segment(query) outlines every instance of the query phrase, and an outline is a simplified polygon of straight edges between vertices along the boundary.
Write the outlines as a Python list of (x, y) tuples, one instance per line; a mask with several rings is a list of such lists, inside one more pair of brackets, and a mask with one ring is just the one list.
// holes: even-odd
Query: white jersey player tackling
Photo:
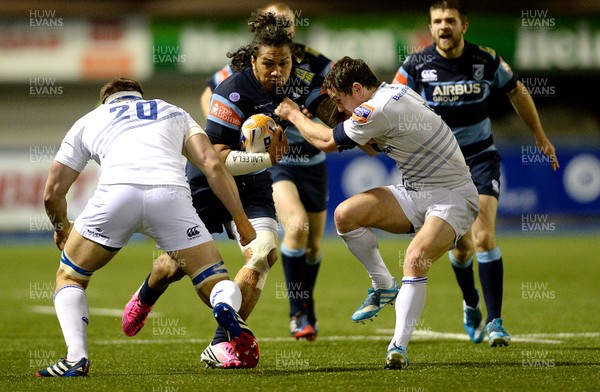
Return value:
[[(210, 235), (192, 205), (190, 190), (184, 174), (183, 154), (204, 172), (215, 193), (227, 208), (236, 223), (242, 244), (254, 248), (256, 234), (243, 209), (235, 182), (213, 148), (207, 136), (186, 111), (160, 100), (142, 100), (142, 86), (135, 80), (118, 78), (108, 82), (100, 91), (102, 105), (77, 121), (65, 137), (50, 169), (44, 193), (45, 209), (55, 229), (55, 242), (62, 253), (56, 280), (55, 307), (68, 351), (58, 363), (36, 373), (40, 377), (86, 376), (89, 369), (87, 334), (89, 311), (85, 291), (92, 274), (111, 260), (136, 231), (151, 237), (172, 257), (191, 279), (200, 298), (209, 306), (214, 306), (214, 315), (218, 322), (232, 337), (232, 345), (255, 343), (253, 335), (237, 313), (241, 303), (240, 288), (229, 279), (226, 267)], [(90, 158), (101, 165), (101, 174), (96, 192), (73, 224), (68, 220), (66, 194)]]
[[(396, 301), (396, 323), (394, 335), (388, 347), (385, 369), (405, 369), (409, 363), (406, 349), (423, 308), (426, 294), (427, 273), (433, 262), (454, 246), (460, 237), (467, 234), (478, 213), (478, 194), (455, 138), (450, 129), (426, 104), (419, 95), (406, 86), (380, 83), (364, 61), (345, 57), (336, 63), (325, 79), (324, 87), (341, 112), (345, 112), (350, 118), (331, 129), (309, 120), (291, 100), (284, 100), (275, 111), (277, 115), (292, 122), (314, 146), (326, 152), (341, 151), (358, 146), (366, 150), (380, 151), (396, 161), (402, 176), (401, 184), (376, 188), (351, 197), (337, 206), (334, 215), (337, 230), (349, 249), (363, 264), (372, 280), (372, 285), (365, 300), (352, 317), (355, 322), (373, 318), (381, 308)], [(397, 234), (416, 233), (404, 254), (402, 285), (400, 289), (385, 264), (378, 250), (377, 240), (371, 228), (376, 228)]]

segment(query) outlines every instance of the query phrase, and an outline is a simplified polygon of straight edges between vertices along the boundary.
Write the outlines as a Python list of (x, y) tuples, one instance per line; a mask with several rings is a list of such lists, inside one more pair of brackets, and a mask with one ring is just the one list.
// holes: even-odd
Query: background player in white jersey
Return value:
[[(403, 369), (409, 365), (406, 349), (424, 305), (426, 291), (427, 273), (433, 262), (454, 246), (459, 239), (468, 232), (478, 212), (477, 192), (455, 138), (450, 129), (426, 104), (421, 97), (407, 86), (380, 83), (364, 61), (345, 57), (336, 63), (325, 79), (324, 87), (341, 112), (352, 113), (352, 117), (332, 129), (309, 120), (291, 100), (284, 100), (275, 111), (278, 115), (291, 121), (312, 144), (326, 152), (339, 151), (368, 144), (396, 161), (403, 180), (399, 184), (372, 189), (349, 198), (336, 208), (334, 216), (337, 230), (349, 249), (361, 261), (374, 283), (393, 285), (394, 281), (378, 250), (377, 240), (371, 228), (376, 228), (397, 234), (416, 232), (407, 249), (403, 263), (402, 285), (396, 299), (396, 324), (393, 338), (388, 347), (385, 369)], [(378, 309), (393, 299), (376, 296), (372, 290), (363, 305)]]
[[(229, 280), (227, 270), (211, 236), (193, 208), (190, 189), (185, 177), (182, 153), (207, 175), (210, 185), (236, 221), (242, 244), (247, 245), (257, 236), (242, 207), (235, 181), (218, 156), (204, 131), (184, 110), (158, 99), (143, 100), (141, 85), (135, 80), (118, 78), (110, 81), (100, 91), (101, 105), (77, 121), (66, 135), (50, 169), (44, 193), (45, 209), (55, 229), (55, 241), (62, 254), (56, 279), (55, 308), (68, 350), (65, 359), (35, 374), (40, 377), (86, 376), (89, 369), (87, 338), (89, 311), (85, 290), (93, 273), (108, 263), (136, 232), (148, 235), (175, 260), (190, 278), (199, 296), (209, 307), (214, 305), (214, 315), (221, 326), (229, 332), (238, 344), (252, 343), (252, 333), (236, 313), (242, 301), (239, 287)], [(68, 220), (66, 196), (70, 188), (90, 159), (97, 161), (102, 168), (96, 192), (73, 224)]]
[[(449, 254), (452, 266), (463, 295), (463, 321), (466, 332), (474, 343), (481, 343), (487, 333), (490, 347), (509, 345), (510, 336), (504, 328), (502, 316), (503, 278), (503, 258), (496, 239), (495, 225), (500, 194), (500, 156), (494, 144), (489, 110), (491, 88), (497, 88), (508, 96), (515, 110), (535, 137), (536, 146), (551, 159), (554, 171), (559, 168), (554, 147), (544, 132), (534, 103), (527, 89), (504, 61), (492, 48), (475, 45), (463, 39), (469, 25), (465, 9), (458, 0), (441, 0), (433, 3), (429, 8), (430, 30), (435, 42), (420, 52), (409, 57), (398, 70), (394, 82), (405, 84), (417, 91), (451, 128), (464, 155), (479, 193), (480, 212), (473, 226), (472, 236), (465, 236)], [(473, 257), (476, 252), (479, 275), (487, 312), (485, 323), (482, 316), (479, 293), (475, 287), (473, 268)]]

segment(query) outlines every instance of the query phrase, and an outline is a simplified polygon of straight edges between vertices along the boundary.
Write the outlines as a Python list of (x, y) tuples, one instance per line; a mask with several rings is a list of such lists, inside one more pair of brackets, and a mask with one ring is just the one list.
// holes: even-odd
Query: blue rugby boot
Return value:
[(225, 331), (234, 349), (236, 355), (241, 362), (241, 368), (253, 368), (257, 366), (259, 361), (259, 349), (257, 341), (249, 327), (234, 309), (229, 305), (225, 303), (217, 303), (213, 309), (214, 316), (218, 323)]
[(486, 330), (488, 334), (489, 341), (490, 347), (508, 346), (511, 338), (510, 334), (503, 328), (502, 324), (503, 318), (496, 318), (486, 325)]
[(357, 322), (363, 322), (376, 316), (380, 309), (389, 304), (393, 305), (399, 291), (400, 287), (394, 279), (394, 284), (392, 288), (384, 289), (377, 289), (369, 288), (367, 297), (358, 309), (354, 313), (352, 316), (352, 321)]
[(75, 362), (68, 361), (64, 358), (56, 364), (48, 367), (36, 373), (36, 377), (68, 377), (87, 376), (89, 369), (89, 360), (84, 357), (79, 360)]
[(470, 339), (474, 343), (480, 343), (483, 341), (485, 333), (485, 323), (484, 323), (480, 306), (480, 299), (479, 292), (476, 290), (478, 298), (477, 304), (475, 308), (466, 305), (465, 301), (463, 299), (463, 318), (464, 328)]

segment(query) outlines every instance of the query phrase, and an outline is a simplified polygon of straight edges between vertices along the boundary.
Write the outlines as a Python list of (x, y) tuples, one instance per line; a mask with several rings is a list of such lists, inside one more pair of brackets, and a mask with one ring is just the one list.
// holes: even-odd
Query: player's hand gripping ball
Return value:
[(277, 130), (277, 126), (274, 120), (270, 117), (264, 114), (255, 114), (246, 119), (241, 128), (242, 133), (241, 138), (242, 147), (246, 152), (253, 153), (263, 153), (268, 151), (269, 145), (273, 142)]

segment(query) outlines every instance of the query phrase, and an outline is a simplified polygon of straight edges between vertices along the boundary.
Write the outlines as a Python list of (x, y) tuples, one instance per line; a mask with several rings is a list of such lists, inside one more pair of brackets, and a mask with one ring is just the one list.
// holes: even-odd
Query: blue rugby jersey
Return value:
[(273, 94), (268, 93), (255, 76), (252, 69), (249, 67), (239, 72), (235, 73), (217, 86), (212, 95), (207, 120), (206, 131), (214, 144), (222, 144), (229, 145), (234, 149), (241, 150), (240, 136), (242, 123), (253, 114), (261, 113), (270, 116), (285, 129), (290, 123), (278, 118), (274, 112), (277, 106), (287, 97), (291, 99), (299, 105), (304, 105), (313, 114), (318, 106), (328, 95), (321, 88), (324, 78), (297, 67), (293, 67), (288, 81), (283, 87), (278, 87)]
[(504, 92), (512, 91), (516, 86), (517, 78), (510, 68), (493, 49), (473, 44), (465, 41), (465, 48), (462, 55), (455, 59), (446, 59), (438, 53), (434, 44), (417, 53), (410, 55), (398, 70), (393, 83), (401, 83), (407, 85), (419, 93), (427, 103), (451, 128), (466, 159), (485, 151), (495, 150), (493, 143), (491, 121), (489, 115), (489, 97), (493, 86)]
[[(235, 73), (217, 86), (213, 92), (205, 131), (213, 144), (226, 144), (234, 150), (241, 150), (241, 127), (244, 121), (253, 114), (261, 113), (272, 117), (285, 129), (287, 123), (280, 120), (273, 112), (286, 96), (313, 112), (327, 95), (321, 89), (323, 78), (294, 66), (287, 85), (278, 89), (278, 94), (269, 94), (254, 75), (253, 70), (249, 67), (241, 71)], [(276, 215), (272, 197), (272, 177), (269, 171), (262, 171), (253, 175), (243, 175), (234, 177), (236, 181), (245, 212), (250, 219), (265, 217), (276, 219)], [(209, 187), (207, 179), (200, 170), (188, 162), (186, 166), (186, 174), (191, 189), (194, 206), (211, 233), (223, 231), (222, 224), (230, 220), (227, 212)]]
[[(326, 159), (325, 153), (319, 151), (306, 142), (300, 133), (293, 124), (289, 124), (285, 129), (288, 142), (290, 146), (290, 153), (285, 156), (278, 164), (287, 165), (302, 166), (320, 163)], [(331, 68), (333, 64), (331, 60), (319, 52), (303, 44), (296, 43), (293, 51), (294, 65), (297, 67), (310, 72), (324, 78)], [(230, 65), (226, 65), (205, 81), (207, 85), (213, 92), (218, 85), (234, 73)]]

